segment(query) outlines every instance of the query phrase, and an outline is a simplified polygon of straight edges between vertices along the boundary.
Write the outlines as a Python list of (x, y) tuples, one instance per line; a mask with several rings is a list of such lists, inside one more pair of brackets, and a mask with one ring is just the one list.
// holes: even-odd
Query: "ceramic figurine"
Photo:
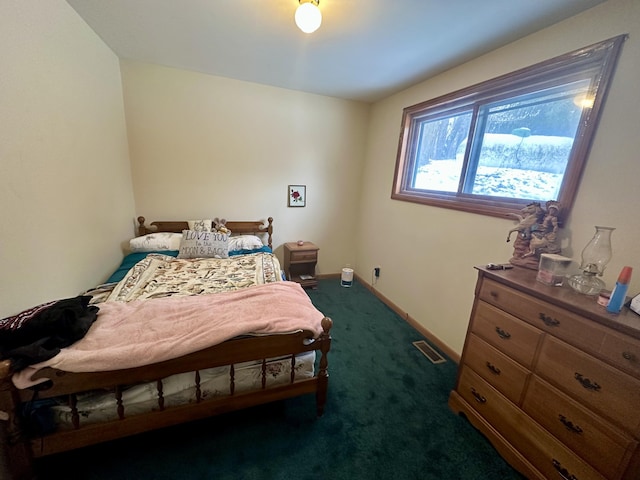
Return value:
[(520, 214), (511, 214), (519, 221), (518, 225), (508, 232), (507, 242), (511, 241), (510, 237), (513, 232), (518, 232), (514, 247), (514, 251), (510, 263), (532, 269), (538, 269), (540, 253), (561, 254), (559, 231), (560, 225), (561, 203), (551, 200), (546, 202), (544, 210), (538, 202), (533, 202), (521, 210)]

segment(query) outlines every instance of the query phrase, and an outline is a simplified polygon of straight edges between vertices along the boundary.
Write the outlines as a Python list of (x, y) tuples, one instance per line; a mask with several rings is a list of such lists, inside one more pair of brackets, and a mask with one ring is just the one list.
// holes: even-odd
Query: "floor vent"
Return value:
[(425, 341), (424, 340), (413, 342), (413, 345), (421, 351), (433, 364), (437, 364), (446, 362), (446, 359), (444, 358)]

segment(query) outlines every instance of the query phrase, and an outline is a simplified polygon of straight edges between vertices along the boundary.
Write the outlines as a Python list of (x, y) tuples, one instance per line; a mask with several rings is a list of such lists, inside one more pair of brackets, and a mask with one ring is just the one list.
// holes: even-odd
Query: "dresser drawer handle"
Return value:
[(595, 391), (599, 391), (601, 388), (601, 386), (595, 382), (592, 383), (588, 378), (584, 378), (580, 373), (576, 372), (575, 375), (575, 379), (586, 389)]
[(637, 362), (637, 358), (633, 353), (624, 351), (626, 352), (621, 353), (623, 358), (632, 362)]
[(480, 394), (472, 387), (471, 390), (472, 394), (475, 398), (478, 403), (486, 403), (486, 398)]
[(555, 459), (552, 459), (552, 463), (555, 469), (557, 470), (563, 480), (578, 480), (578, 478), (574, 475), (570, 474), (566, 468), (562, 467), (561, 463)]
[(546, 315), (543, 313), (539, 313), (539, 317), (543, 322), (546, 325), (550, 327), (555, 327), (559, 326), (560, 323), (561, 322), (551, 317)]
[(499, 375), (501, 374), (501, 370), (497, 367), (488, 361), (486, 363), (487, 368), (493, 373), (497, 375)]
[(570, 431), (577, 434), (580, 434), (584, 431), (579, 426), (575, 425), (563, 415), (559, 413), (559, 419), (562, 424)]
[(500, 327), (496, 327), (496, 331), (499, 336), (504, 339), (508, 339), (512, 336), (509, 333), (501, 329)]

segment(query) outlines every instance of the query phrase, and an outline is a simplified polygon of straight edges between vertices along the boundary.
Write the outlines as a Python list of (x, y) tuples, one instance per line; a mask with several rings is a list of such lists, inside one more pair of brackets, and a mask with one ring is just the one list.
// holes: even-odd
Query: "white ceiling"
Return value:
[(298, 0), (66, 0), (120, 58), (190, 70), (236, 79), (341, 98), (373, 102), (464, 62), (606, 1), (604, 0), (319, 0), (324, 21), (318, 31), (305, 35), (296, 26), (293, 19)]

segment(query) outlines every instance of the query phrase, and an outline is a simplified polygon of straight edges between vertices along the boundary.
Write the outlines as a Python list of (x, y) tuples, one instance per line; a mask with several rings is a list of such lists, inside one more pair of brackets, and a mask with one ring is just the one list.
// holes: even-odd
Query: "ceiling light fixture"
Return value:
[(297, 26), (305, 33), (312, 33), (320, 27), (322, 20), (322, 15), (318, 5), (319, 5), (319, 0), (299, 0), (300, 4), (296, 10), (295, 15), (295, 21)]

